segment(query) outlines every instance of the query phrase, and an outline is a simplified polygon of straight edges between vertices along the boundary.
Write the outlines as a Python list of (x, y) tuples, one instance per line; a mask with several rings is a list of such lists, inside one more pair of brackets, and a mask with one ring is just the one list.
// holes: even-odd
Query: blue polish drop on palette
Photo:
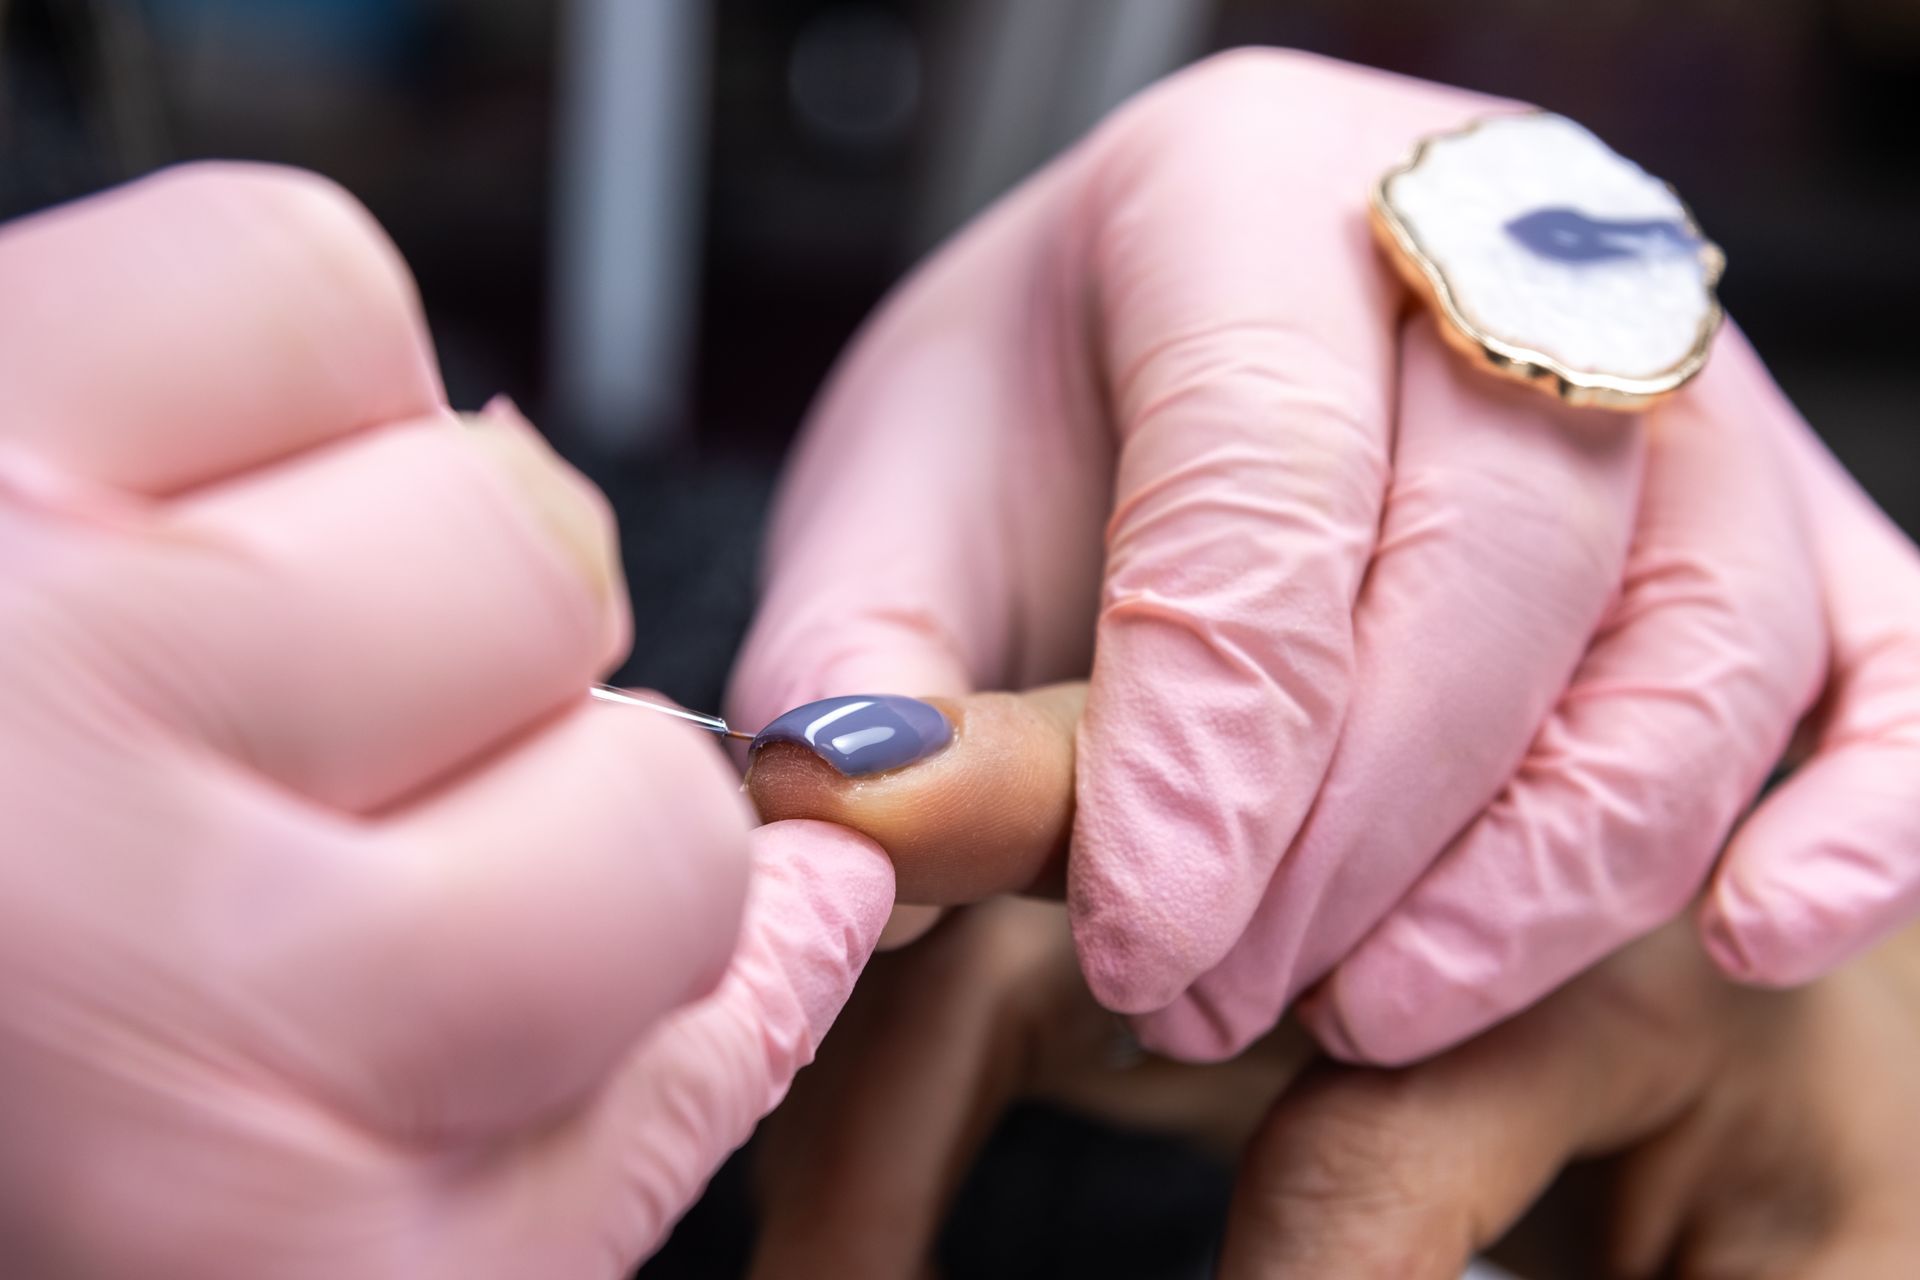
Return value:
[(786, 742), (807, 747), (843, 775), (858, 777), (900, 768), (933, 754), (952, 741), (952, 725), (936, 707), (915, 699), (893, 695), (866, 695), (831, 698), (806, 704), (780, 715), (757, 734), (750, 747), (755, 751), (772, 742)]
[(1586, 263), (1649, 255), (1660, 250), (1692, 253), (1701, 242), (1684, 224), (1672, 219), (1630, 220), (1595, 219), (1575, 209), (1558, 207), (1535, 210), (1504, 223), (1504, 230), (1525, 247), (1541, 257), (1569, 263)]

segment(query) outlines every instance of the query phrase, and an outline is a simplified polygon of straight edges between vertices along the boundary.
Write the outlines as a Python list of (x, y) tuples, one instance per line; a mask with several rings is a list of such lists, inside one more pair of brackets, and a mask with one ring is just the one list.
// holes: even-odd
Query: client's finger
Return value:
[(1249, 1145), (1228, 1223), (1222, 1278), (1292, 1276), (1455, 1280), (1478, 1249), (1499, 1238), (1568, 1160), (1633, 1141), (1666, 1123), (1692, 1101), (1714, 1068), (1723, 1022), (1699, 1011), (1767, 997), (1702, 991), (1702, 984), (1721, 985), (1686, 931), (1674, 925), (1574, 984), (1525, 1016), (1430, 1063), (1404, 1070), (1332, 1068), (1287, 1092)]
[(1119, 1020), (1096, 1005), (1079, 973), (1065, 913), (1060, 905), (1004, 898), (951, 913), (944, 927), (906, 954), (879, 960), (866, 974), (817, 1062), (768, 1126), (759, 1167), (762, 1209), (754, 1275), (884, 1280), (920, 1275), (958, 1184), (1006, 1105), (1025, 1097), (1044, 1098), (1126, 1129), (1169, 1134), (1236, 1151), (1313, 1051), (1304, 1034), (1291, 1029), (1261, 1042), (1231, 1063), (1198, 1067), (1142, 1056), (1122, 1032)]
[(833, 699), (796, 709), (778, 718), (756, 739), (747, 787), (763, 819), (816, 818), (851, 827), (878, 842), (894, 860), (901, 901), (952, 904), (1023, 890), (1057, 890), (1074, 811), (1074, 734), (1087, 686), (1073, 682), (1018, 694), (990, 693), (931, 703), (881, 696)]
[(820, 1057), (770, 1124), (759, 1170), (763, 1201), (754, 1277), (832, 1276), (845, 1280), (890, 1280), (919, 1275), (954, 1192), (1003, 1110), (1024, 1091), (1040, 1057), (1062, 1050), (1074, 1012), (1097, 1027), (1110, 1024), (1083, 992), (1063, 912), (1051, 904), (1002, 900), (959, 912), (912, 951), (878, 961), (866, 974)]

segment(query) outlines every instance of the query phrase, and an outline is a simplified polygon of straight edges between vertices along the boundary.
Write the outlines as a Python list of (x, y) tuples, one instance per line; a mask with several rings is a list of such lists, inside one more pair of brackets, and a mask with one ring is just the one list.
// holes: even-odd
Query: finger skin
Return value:
[(978, 694), (937, 703), (954, 726), (954, 740), (936, 755), (901, 769), (871, 777), (846, 778), (803, 747), (778, 742), (756, 750), (747, 780), (748, 790), (763, 821), (811, 817), (847, 826), (877, 841), (894, 862), (900, 900), (909, 903), (960, 904), (998, 895), (1058, 886), (1073, 816), (1073, 733), (1085, 696), (1085, 684), (1070, 684), (1019, 694)]
[(1735, 1006), (1743, 1044), (1724, 1059), (1717, 1080), (1681, 1124), (1642, 1145), (1621, 1162), (1613, 1259), (1617, 1273), (1637, 1277), (1671, 1273), (1688, 1276), (1835, 1277), (1839, 1280), (1878, 1280), (1910, 1269), (1920, 1235), (1910, 1204), (1920, 1180), (1920, 1158), (1909, 1137), (1920, 1122), (1920, 1103), (1908, 1065), (1919, 1050), (1920, 935), (1911, 928), (1812, 985), (1790, 992), (1741, 992)]
[(1357, 673), (1338, 748), (1309, 818), (1231, 954), (1170, 1007), (1135, 1021), (1143, 1043), (1188, 1059), (1228, 1057), (1268, 1030), (1298, 994), (1325, 975), (1395, 905), (1439, 852), (1503, 789), (1563, 690), (1618, 589), (1637, 509), (1645, 440), (1639, 421), (1616, 414), (1567, 410), (1524, 388), (1493, 385), (1446, 348), (1423, 312), (1404, 325), (1394, 473), (1381, 535), (1355, 615)]
[[(462, 425), (439, 416), (385, 426), (191, 496), (167, 509), (160, 522), (178, 550), (156, 572), (100, 603), (97, 612), (145, 639), (125, 652), (165, 655), (131, 683), (146, 690), (151, 712), (317, 801), (361, 813), (387, 805), (571, 704), (626, 646), (630, 623), (626, 600), (590, 578), (523, 485)], [(610, 541), (613, 518), (597, 490), (555, 465), (554, 486), (567, 486), (565, 500)]]
[(1058, 994), (1035, 975), (1065, 975), (1069, 989), (1080, 988), (1059, 908), (1005, 900), (958, 913), (910, 954), (880, 963), (867, 975), (820, 1061), (771, 1123), (759, 1171), (764, 1205), (752, 1274), (760, 1277), (833, 1276), (851, 1280), (886, 1280), (918, 1274), (927, 1262), (951, 1198), (1004, 1109), (1025, 1087)]
[(1818, 688), (1827, 650), (1818, 620), (1819, 587), (1785, 457), (1752, 442), (1778, 407), (1754, 382), (1743, 338), (1728, 330), (1705, 374), (1648, 418), (1651, 442), (1642, 511), (1620, 602), (1511, 784), (1317, 991), (1302, 1014), (1332, 1052), (1349, 1059), (1399, 1064), (1425, 1056), (1517, 1011), (1600, 957), (1687, 908), (1727, 834), (1766, 778)]
[(198, 164), (171, 169), (108, 193), (6, 225), (0, 244), (0, 383), (9, 389), (0, 436), (62, 472), (140, 494), (164, 494), (242, 471), (372, 424), (420, 416), (443, 406), (444, 396), (411, 276), (391, 244), (363, 208), (337, 186), (313, 174), (263, 164)]
[(1892, 964), (1856, 965), (1811, 990), (1788, 994), (1743, 992), (1723, 985), (1682, 929), (1671, 926), (1584, 976), (1533, 1011), (1438, 1059), (1399, 1071), (1331, 1072), (1309, 1091), (1284, 1098), (1253, 1148), (1234, 1210), (1224, 1275), (1455, 1276), (1469, 1251), (1491, 1244), (1565, 1163), (1628, 1148), (1618, 1164), (1609, 1275), (1892, 1277), (1916, 1244), (1909, 1204), (1919, 1169), (1906, 1139), (1915, 1100), (1900, 1064), (1912, 1057), (1914, 987), (1891, 980)]
[(1761, 804), (1734, 836), (1701, 914), (1702, 933), (1721, 968), (1738, 979), (1770, 985), (1794, 985), (1826, 972), (1920, 914), (1920, 679), (1920, 555), (1910, 540), (1884, 516), (1782, 399), (1782, 434), (1809, 494), (1812, 539), (1823, 582), (1833, 664), (1812, 758)]
[(1222, 1279), (1337, 1276), (1386, 1280), (1455, 1280), (1476, 1251), (1497, 1239), (1565, 1163), (1583, 1153), (1613, 1149), (1670, 1123), (1712, 1078), (1728, 1034), (1715, 976), (1684, 929), (1669, 928), (1524, 1016), (1431, 1062), (1400, 1070), (1332, 1068), (1282, 1097), (1246, 1151), (1230, 1214), (1220, 1273)]

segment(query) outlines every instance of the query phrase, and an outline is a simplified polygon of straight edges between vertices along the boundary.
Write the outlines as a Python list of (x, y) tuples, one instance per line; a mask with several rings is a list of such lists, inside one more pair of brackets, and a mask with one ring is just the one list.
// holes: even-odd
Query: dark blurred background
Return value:
[[(760, 515), (781, 456), (834, 355), (885, 288), (932, 243), (1140, 85), (1211, 50), (1249, 42), (1289, 45), (1537, 102), (1575, 117), (1681, 190), (1731, 259), (1724, 295), (1788, 391), (1875, 496), (1911, 530), (1920, 527), (1920, 426), (1912, 406), (1920, 280), (1920, 4), (1899, 0), (1452, 0), (516, 0), (0, 0), (0, 217), (27, 212), (189, 157), (251, 157), (314, 167), (348, 185), (387, 226), (418, 276), (456, 406), (507, 390), (616, 501), (636, 608), (637, 646), (623, 677), (711, 707), (749, 612)], [(948, 1276), (1200, 1276), (1217, 1223), (1226, 1172), (1174, 1147), (1108, 1133), (1041, 1110), (1007, 1125), (965, 1193), (945, 1248)], [(746, 1252), (745, 1179), (736, 1161), (647, 1276), (727, 1276)]]

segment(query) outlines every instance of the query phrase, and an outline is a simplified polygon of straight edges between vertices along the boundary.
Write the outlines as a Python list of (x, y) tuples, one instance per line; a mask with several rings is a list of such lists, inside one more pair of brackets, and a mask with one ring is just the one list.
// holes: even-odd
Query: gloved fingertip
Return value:
[[(1067, 868), (1067, 900), (1074, 944), (1088, 987), (1099, 1003), (1110, 1011), (1129, 1016), (1151, 1015), (1174, 1004), (1221, 959), (1216, 937), (1195, 935), (1192, 901), (1177, 881), (1162, 881), (1152, 893), (1131, 867), (1105, 865), (1081, 843), (1082, 832), (1076, 827), (1073, 850)], [(1084, 794), (1080, 813), (1087, 812)]]
[(1520, 1003), (1491, 993), (1476, 982), (1463, 985), (1458, 977), (1440, 974), (1426, 962), (1402, 953), (1360, 951), (1293, 1003), (1292, 1014), (1334, 1059), (1352, 1065), (1391, 1068), (1408, 1066), (1434, 1056), (1472, 1037), (1515, 1011)]
[(1362, 1066), (1378, 1060), (1362, 1051), (1345, 1017), (1341, 1002), (1323, 986), (1304, 996), (1294, 1005), (1294, 1014), (1308, 1029), (1328, 1055), (1344, 1063)]
[(946, 915), (947, 907), (896, 903), (887, 925), (883, 930), (876, 945), (876, 951), (885, 952), (896, 950), (909, 946), (927, 934)]
[(1697, 910), (1696, 923), (1702, 945), (1717, 968), (1734, 981), (1753, 986), (1782, 988), (1800, 985), (1820, 975), (1837, 962), (1859, 930), (1857, 922), (1847, 922), (1837, 931), (1825, 912), (1809, 893), (1774, 893), (1761, 902), (1734, 875), (1724, 874)]
[(1702, 944), (1715, 966), (1728, 977), (1738, 982), (1753, 983), (1757, 981), (1757, 970), (1740, 936), (1717, 902), (1710, 898), (1699, 909), (1697, 924)]
[(784, 1096), (796, 1072), (809, 1064), (847, 999), (893, 904), (893, 870), (884, 852), (865, 836), (824, 822), (793, 820), (761, 826), (751, 835), (754, 870), (745, 919), (727, 975), (713, 995), (670, 1016), (628, 1062), (604, 1119), (612, 1136), (594, 1150), (613, 1159), (600, 1173), (619, 1206), (612, 1217), (622, 1225), (617, 1253), (625, 1263), (650, 1253), (722, 1160)]
[(1247, 1028), (1224, 1016), (1195, 987), (1164, 1009), (1132, 1019), (1131, 1028), (1141, 1046), (1154, 1053), (1183, 1062), (1198, 1063), (1220, 1062), (1233, 1058), (1268, 1028)]
[(1152, 933), (1152, 928), (1130, 928), (1083, 915), (1076, 907), (1073, 911), (1073, 934), (1084, 977), (1098, 1004), (1115, 1013), (1131, 1016), (1149, 1015), (1174, 1003), (1188, 987), (1189, 974), (1171, 965), (1165, 955), (1144, 954), (1139, 939)]
[(812, 1047), (824, 1037), (871, 954), (894, 905), (894, 879), (891, 861), (875, 842), (844, 827), (812, 820), (789, 820), (758, 828), (754, 837), (757, 900), (753, 905), (749, 940), (775, 959), (801, 1012)]

